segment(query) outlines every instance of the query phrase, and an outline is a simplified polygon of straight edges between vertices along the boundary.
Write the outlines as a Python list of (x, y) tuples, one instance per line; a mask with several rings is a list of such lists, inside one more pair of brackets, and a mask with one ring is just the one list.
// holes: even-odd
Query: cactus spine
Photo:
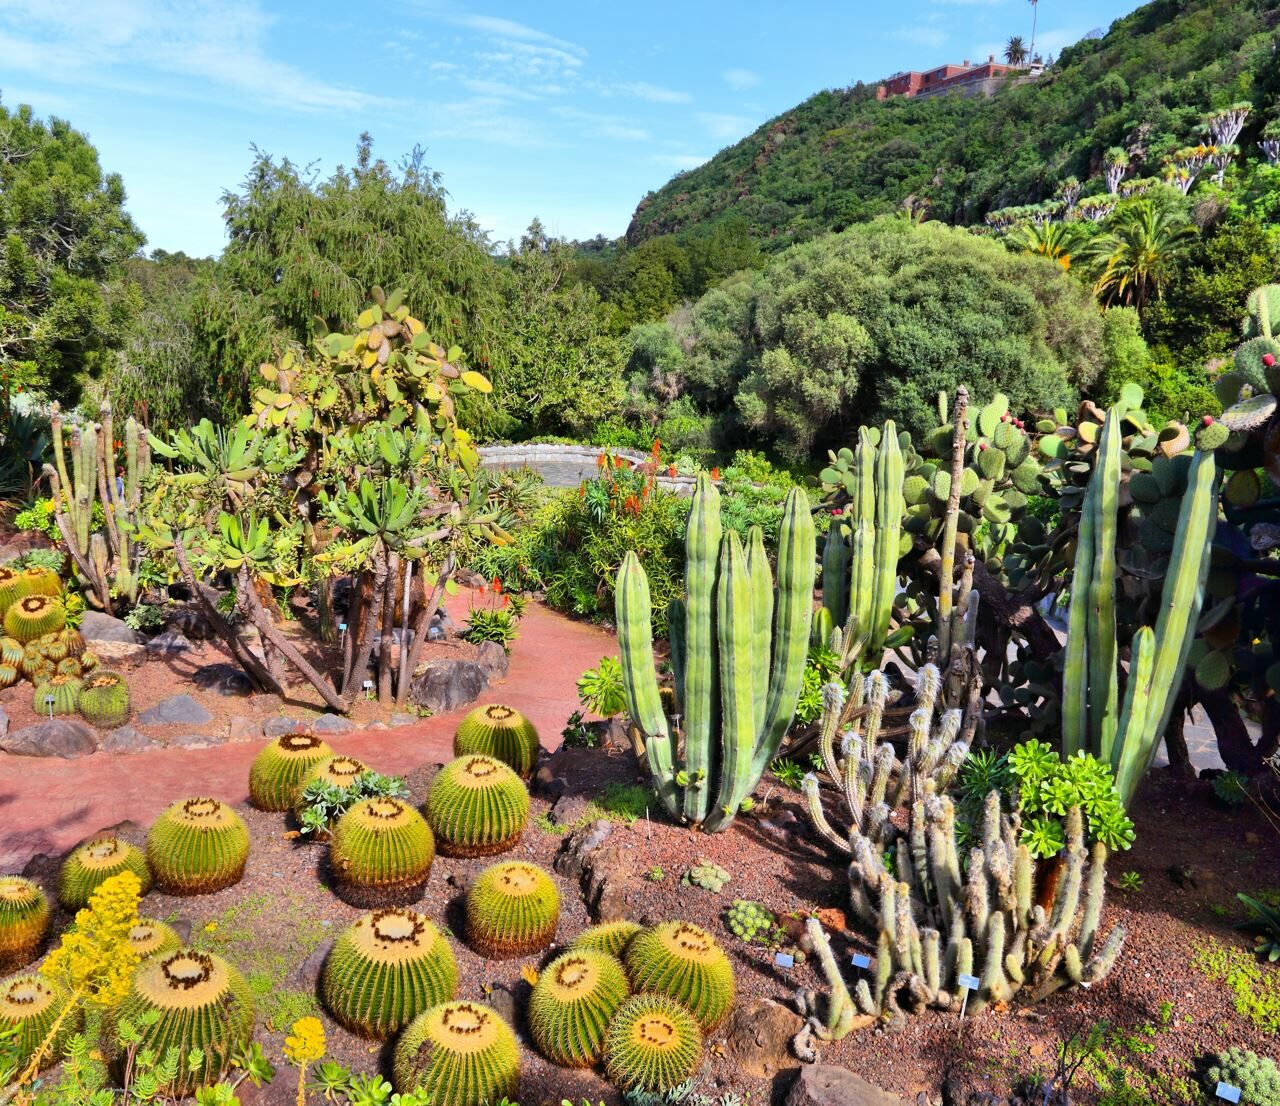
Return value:
[(644, 735), (649, 766), (658, 794), (669, 813), (713, 832), (727, 827), (775, 755), (795, 710), (808, 649), (816, 555), (813, 525), (804, 493), (796, 488), (787, 497), (780, 533), (777, 591), (771, 589), (761, 534), (754, 527), (745, 549), (737, 533), (722, 534), (718, 493), (708, 476), (702, 475), (695, 493), (686, 532), (686, 600), (672, 604), (673, 659), (676, 663), (677, 712), (684, 714), (685, 764), (677, 766), (653, 663), (648, 581), (635, 553), (628, 553), (617, 575), (617, 602), (620, 648), (630, 716)]
[(1116, 536), (1120, 473), (1119, 412), (1113, 408), (1108, 414), (1099, 444), (1098, 460), (1083, 503), (1073, 576), (1063, 685), (1062, 740), (1064, 756), (1087, 749), (1111, 764), (1122, 801), (1128, 805), (1149, 765), (1169, 719), (1195, 633), (1209, 568), (1209, 554), (1217, 519), (1216, 469), (1212, 452), (1197, 450), (1189, 468), (1155, 629), (1143, 626), (1134, 634), (1130, 670), (1123, 702), (1119, 703), (1115, 604)]

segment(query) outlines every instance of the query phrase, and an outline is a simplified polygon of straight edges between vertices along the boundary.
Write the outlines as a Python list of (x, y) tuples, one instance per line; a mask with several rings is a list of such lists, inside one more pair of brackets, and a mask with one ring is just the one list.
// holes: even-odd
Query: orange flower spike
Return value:
[(492, 581), (492, 587), (495, 594), (501, 594), (503, 590), (501, 580), (496, 574)]
[(720, 475), (720, 471), (718, 467), (713, 467), (710, 472), (710, 476), (713, 481), (719, 481), (721, 477)]

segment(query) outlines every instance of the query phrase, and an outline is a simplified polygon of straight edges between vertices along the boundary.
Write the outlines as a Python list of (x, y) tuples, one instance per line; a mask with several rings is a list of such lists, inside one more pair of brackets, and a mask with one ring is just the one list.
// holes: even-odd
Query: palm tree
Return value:
[(1030, 0), (1033, 10), (1033, 25), (1031, 37), (1031, 42), (1029, 51), (1034, 57), (1034, 51), (1036, 28), (1038, 16), (1038, 0)]
[(1007, 43), (1004, 52), (1005, 59), (1011, 67), (1019, 67), (1025, 64), (1027, 57), (1027, 49), (1021, 36), (1011, 36)]
[(1057, 262), (1065, 270), (1070, 270), (1073, 257), (1079, 254), (1088, 241), (1088, 234), (1079, 223), (1055, 221), (1040, 224), (1030, 223), (1020, 225), (1010, 232), (1005, 240), (1007, 244), (1023, 252), (1039, 254)]
[(1086, 256), (1093, 269), (1095, 293), (1105, 305), (1122, 304), (1135, 306), (1141, 315), (1151, 301), (1160, 297), (1195, 235), (1195, 229), (1182, 215), (1144, 198), (1118, 211), (1109, 230), (1090, 241)]

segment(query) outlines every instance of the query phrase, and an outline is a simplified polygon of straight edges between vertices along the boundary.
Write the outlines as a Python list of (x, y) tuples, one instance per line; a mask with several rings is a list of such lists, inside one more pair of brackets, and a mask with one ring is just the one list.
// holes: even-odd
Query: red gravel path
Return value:
[[(233, 804), (247, 799), (248, 768), (262, 743), (252, 742), (201, 749), (163, 749), (132, 755), (97, 754), (77, 760), (21, 757), (0, 753), (0, 873), (19, 871), (34, 854), (61, 854), (98, 829), (129, 819), (145, 827), (174, 800), (195, 793), (209, 794)], [(548, 748), (558, 746), (561, 729), (577, 702), (576, 678), (606, 654), (617, 655), (614, 635), (598, 627), (569, 619), (531, 602), (512, 651), (509, 674), (482, 698), (507, 702), (532, 718)], [(386, 730), (363, 731), (328, 739), (337, 750), (355, 755), (379, 771), (398, 774), (450, 757), (452, 734), (465, 709)]]

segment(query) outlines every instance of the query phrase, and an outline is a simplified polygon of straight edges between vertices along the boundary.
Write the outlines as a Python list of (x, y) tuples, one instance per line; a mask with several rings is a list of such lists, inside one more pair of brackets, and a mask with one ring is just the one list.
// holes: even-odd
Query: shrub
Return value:
[(388, 909), (365, 915), (339, 935), (325, 961), (319, 986), (326, 1008), (343, 1026), (360, 1035), (380, 1039), (388, 1038), (430, 1008), (453, 998), (457, 984), (457, 964), (446, 940), (428, 919), (410, 909)]
[(169, 894), (194, 895), (211, 893), (237, 883), (241, 878), (250, 848), (249, 834), (243, 820), (228, 806), (212, 798), (198, 797), (176, 802), (156, 820), (148, 836), (146, 855), (157, 886)]
[(515, 772), (502, 761), (483, 755), (467, 755), (458, 758), (443, 767), (432, 781), (425, 806), (425, 813), (435, 835), (439, 851), (445, 855), (463, 857), (487, 856), (507, 851), (515, 846), (529, 820), (529, 794)]

